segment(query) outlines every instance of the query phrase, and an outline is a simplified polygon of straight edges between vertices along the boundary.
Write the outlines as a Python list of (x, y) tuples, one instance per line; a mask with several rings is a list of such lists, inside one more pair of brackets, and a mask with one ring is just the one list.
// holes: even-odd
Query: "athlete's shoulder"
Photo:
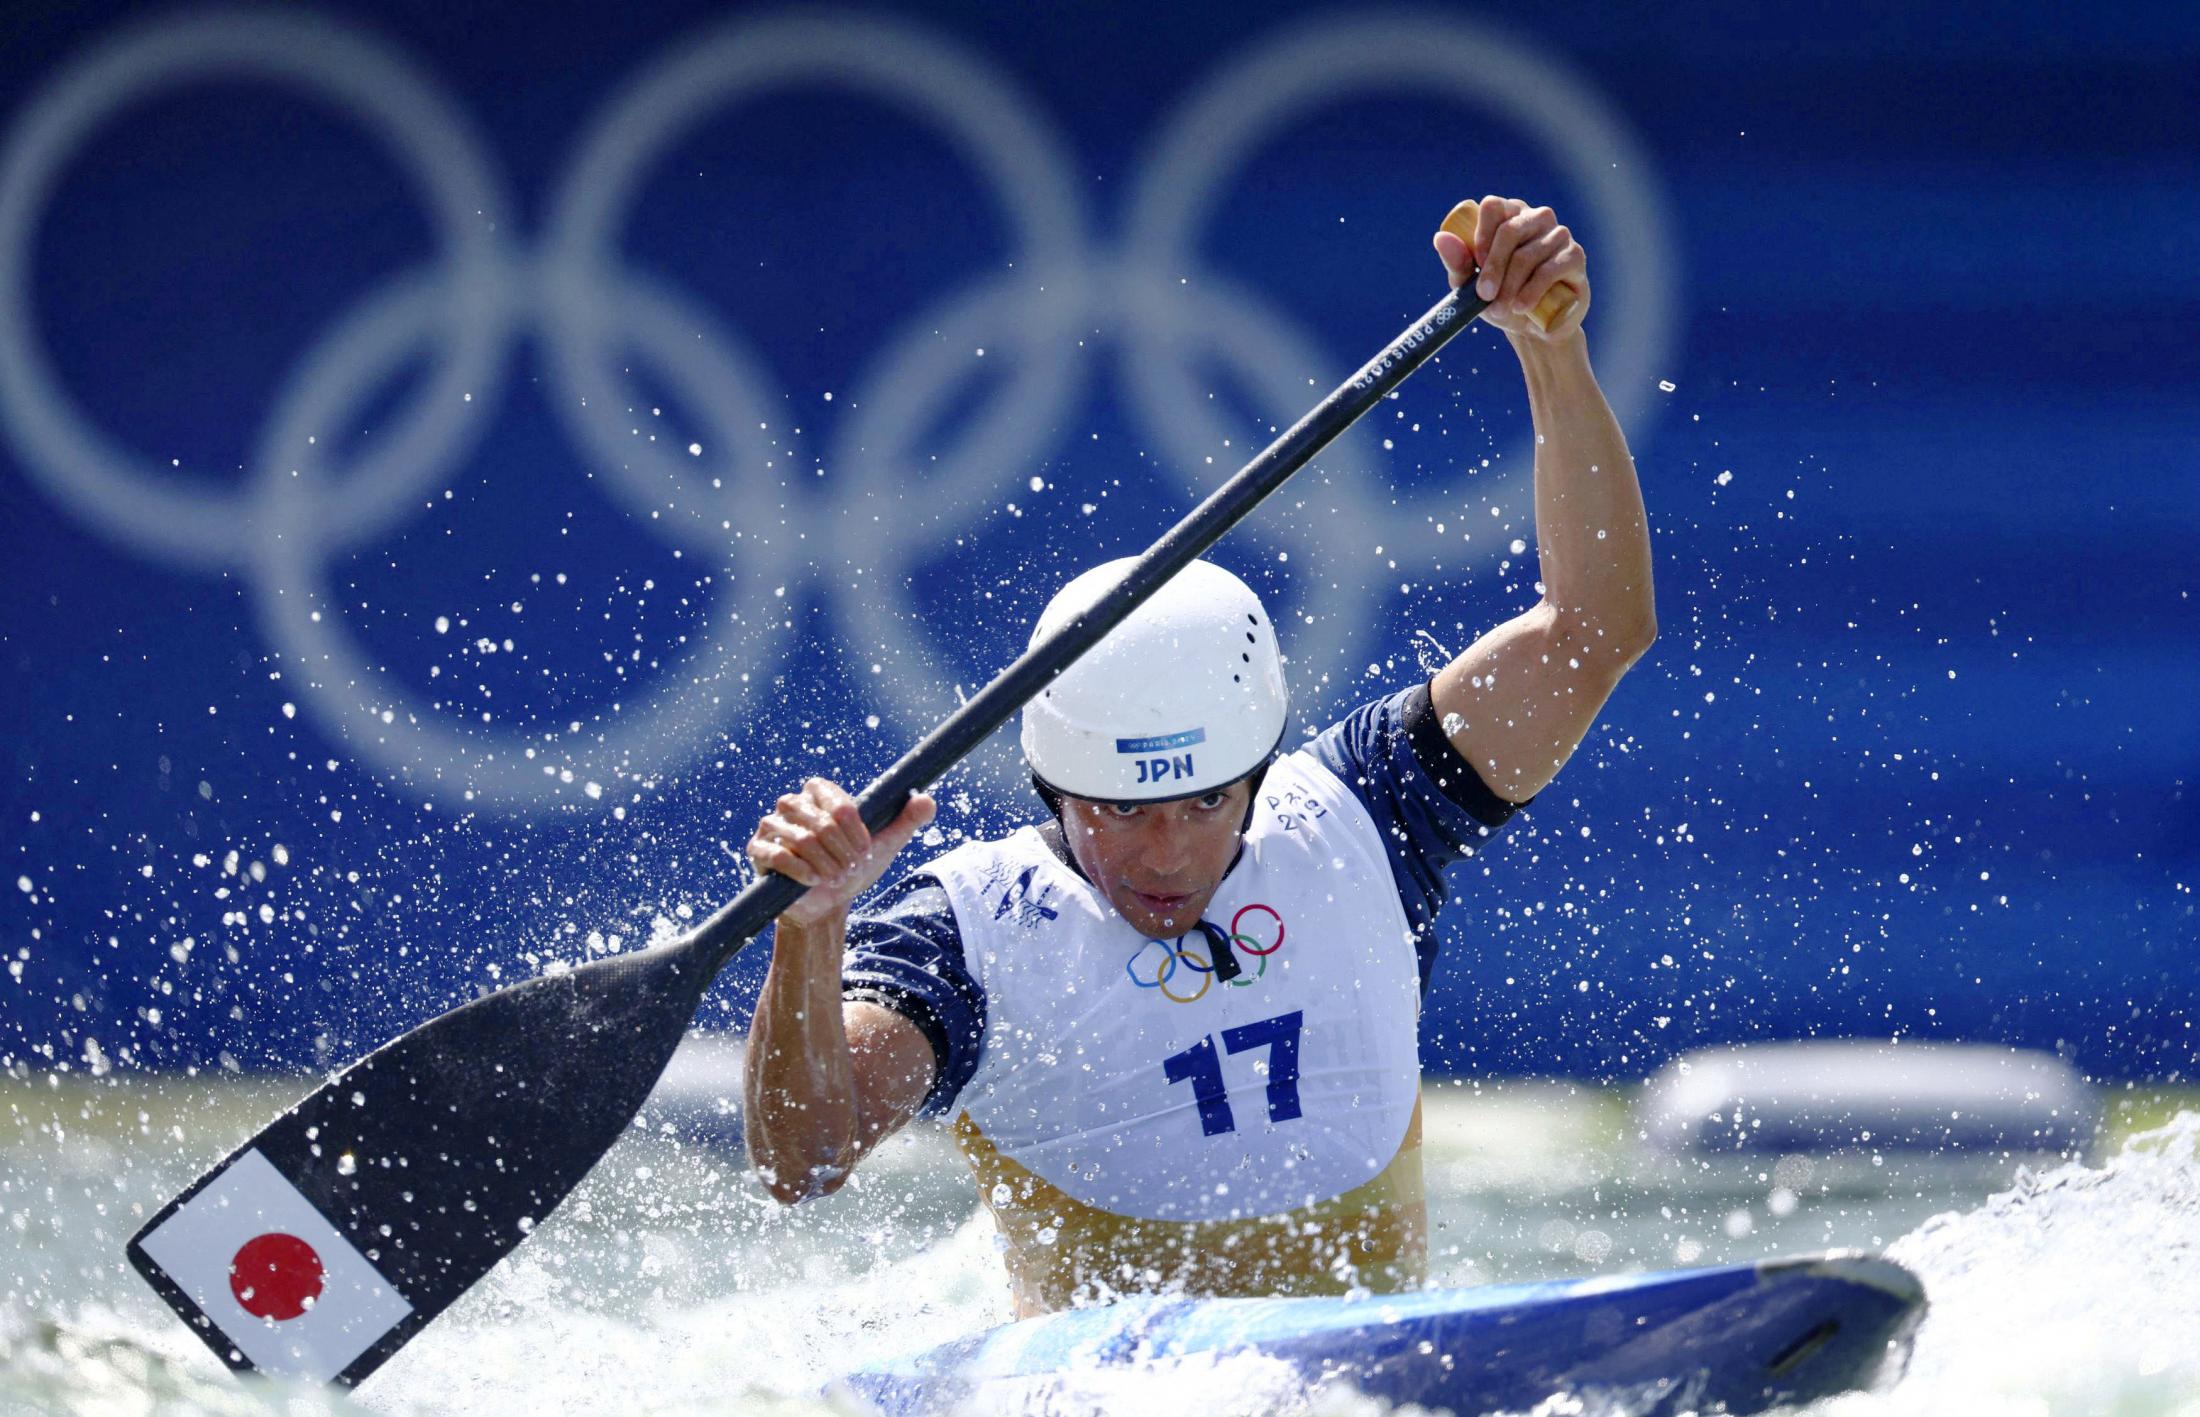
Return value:
[(1263, 787), (1279, 784), (1317, 788), (1332, 788), (1346, 786), (1340, 774), (1313, 751), (1310, 745), (1282, 752), (1271, 765)]
[(1408, 724), (1417, 694), (1411, 687), (1358, 704), (1308, 741), (1300, 751), (1313, 758), (1347, 785), (1362, 793), (1372, 777), (1392, 774), (1399, 765), (1397, 749), (1408, 741)]
[(1315, 755), (1303, 748), (1279, 754), (1262, 778), (1245, 840), (1265, 861), (1280, 862), (1296, 852), (1320, 867), (1342, 859), (1381, 862), (1385, 850), (1380, 824), (1375, 821), (1356, 791)]
[(1452, 747), (1434, 711), (1428, 685), (1418, 684), (1360, 705), (1307, 743), (1306, 749), (1361, 799), (1380, 824), (1407, 808), (1431, 814), (1453, 828), (1444, 834), (1477, 842), (1492, 835), (1524, 806), (1499, 798)]

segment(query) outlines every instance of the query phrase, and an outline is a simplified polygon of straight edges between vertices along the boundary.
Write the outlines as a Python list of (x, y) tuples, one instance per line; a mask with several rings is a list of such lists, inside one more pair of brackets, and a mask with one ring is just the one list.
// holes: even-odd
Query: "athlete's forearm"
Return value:
[(855, 1159), (857, 1123), (853, 1060), (842, 1016), (840, 969), (847, 922), (843, 913), (802, 928), (783, 919), (776, 928), (771, 963), (750, 1031), (746, 1057), (745, 1133), (751, 1160), (776, 1198), (786, 1205), (835, 1190)]
[(1577, 331), (1557, 343), (1524, 336), (1511, 339), (1526, 378), (1537, 445), (1535, 453), (1535, 517), (1544, 600), (1599, 668), (1617, 674), (1644, 651), (1656, 634), (1648, 521), (1634, 465), (1623, 434), (1593, 375), (1584, 334)]

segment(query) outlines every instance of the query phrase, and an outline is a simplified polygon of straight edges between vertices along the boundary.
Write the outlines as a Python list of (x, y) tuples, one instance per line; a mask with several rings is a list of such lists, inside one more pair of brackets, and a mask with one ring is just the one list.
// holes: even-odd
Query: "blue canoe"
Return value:
[(1341, 1381), (1368, 1395), (1466, 1414), (1527, 1409), (1555, 1393), (1617, 1395), (1631, 1412), (1647, 1414), (1717, 1406), (1738, 1414), (1875, 1384), (1898, 1375), (1926, 1301), (1918, 1279), (1893, 1261), (1861, 1254), (1835, 1254), (1674, 1272), (1346, 1299), (1141, 1299), (1023, 1321), (845, 1377), (826, 1391), (862, 1400), (889, 1417), (940, 1411), (975, 1399), (989, 1410), (1014, 1410), (1019, 1394), (1059, 1393), (1081, 1375), (1215, 1360), (1249, 1352), (1288, 1364), (1308, 1386)]

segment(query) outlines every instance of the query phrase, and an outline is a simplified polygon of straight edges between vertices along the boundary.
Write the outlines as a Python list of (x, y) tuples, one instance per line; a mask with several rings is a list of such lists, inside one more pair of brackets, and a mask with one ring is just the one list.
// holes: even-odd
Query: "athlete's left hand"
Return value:
[[(1559, 341), (1579, 331), (1591, 300), (1584, 251), (1549, 207), (1532, 207), (1520, 200), (1491, 195), (1476, 202), (1460, 202), (1433, 238), (1454, 290), (1476, 277), (1477, 294), (1491, 302), (1480, 317), (1512, 337)], [(1561, 280), (1575, 292), (1571, 307), (1552, 320), (1549, 330), (1541, 329), (1528, 314)], [(1471, 229), (1471, 242), (1456, 233)]]

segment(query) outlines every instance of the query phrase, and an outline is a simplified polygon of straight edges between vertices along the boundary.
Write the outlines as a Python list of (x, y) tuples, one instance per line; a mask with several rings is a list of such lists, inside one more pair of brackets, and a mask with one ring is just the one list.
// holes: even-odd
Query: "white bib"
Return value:
[(1001, 841), (966, 844), (927, 865), (949, 893), (968, 965), (984, 990), (987, 1010), (979, 1067), (960, 1097), (965, 1112), (1002, 1153), (1084, 1204), (1127, 1216), (1196, 1222), (1274, 1214), (1337, 1196), (1377, 1176), (1400, 1150), (1418, 1094), (1418, 973), (1415, 949), (1376, 825), (1351, 791), (1312, 756), (1297, 751), (1271, 766), (1240, 857), (1208, 907), (1204, 920), (1228, 935), (1239, 974), (1226, 982), (1214, 969), (1215, 932), (1195, 930), (1175, 941), (1148, 941), (1029, 827)]

